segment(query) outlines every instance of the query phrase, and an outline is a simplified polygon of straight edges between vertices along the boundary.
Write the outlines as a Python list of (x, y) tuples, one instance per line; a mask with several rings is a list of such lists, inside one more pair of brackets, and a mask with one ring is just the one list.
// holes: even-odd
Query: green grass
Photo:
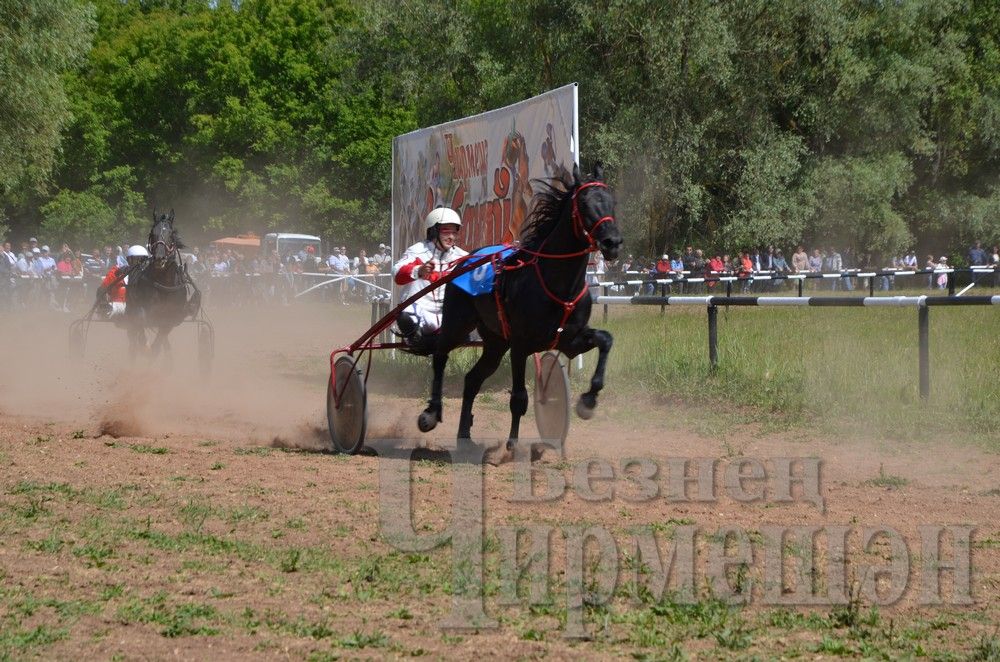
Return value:
[[(991, 306), (932, 308), (930, 314), (930, 398), (925, 404), (919, 395), (917, 310), (910, 308), (732, 308), (718, 312), (719, 366), (713, 371), (708, 358), (706, 313), (704, 307), (670, 307), (662, 317), (657, 307), (616, 308), (608, 323), (601, 323), (598, 307), (591, 323), (612, 332), (616, 340), (608, 364), (606, 389), (626, 405), (631, 394), (640, 393), (667, 400), (675, 398), (699, 406), (699, 416), (720, 418), (722, 427), (746, 421), (781, 430), (817, 426), (835, 432), (874, 433), (891, 438), (930, 441), (942, 435), (981, 443), (1000, 452), (1000, 443), (993, 431), (1000, 414), (1000, 362), (987, 360), (1000, 355), (1000, 311)], [(375, 353), (371, 390), (423, 397), (431, 374), (427, 360), (400, 354), (391, 360), (386, 353)], [(445, 395), (460, 397), (462, 377), (478, 357), (478, 349), (453, 352), (446, 369)], [(510, 373), (507, 359), (484, 386), (486, 408), (494, 400), (505, 406)], [(596, 352), (586, 354), (584, 371), (573, 370), (574, 391), (583, 390), (595, 366)]]
[(883, 466), (879, 466), (879, 476), (875, 478), (865, 481), (863, 485), (895, 489), (907, 485), (909, 481), (905, 478), (899, 476), (889, 475), (885, 474)]
[(170, 453), (170, 449), (163, 447), (156, 447), (143, 444), (132, 444), (130, 447), (132, 451), (137, 453), (161, 455)]

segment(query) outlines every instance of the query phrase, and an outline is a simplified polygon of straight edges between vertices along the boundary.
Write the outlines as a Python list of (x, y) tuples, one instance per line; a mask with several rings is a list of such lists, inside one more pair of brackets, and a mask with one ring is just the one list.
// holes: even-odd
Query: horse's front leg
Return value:
[(140, 326), (130, 326), (127, 330), (127, 334), (129, 341), (129, 353), (130, 361), (135, 361), (138, 356), (145, 354), (146, 348), (146, 337), (145, 330)]
[(448, 358), (448, 351), (439, 347), (433, 355), (433, 376), (431, 396), (426, 409), (418, 416), (418, 427), (420, 431), (425, 433), (434, 429), (438, 422), (442, 422), (442, 400), (443, 380), (445, 368)]
[(170, 328), (161, 328), (157, 339), (160, 341), (161, 346), (163, 353), (164, 365), (168, 370), (172, 369), (172, 348), (169, 339)]
[(597, 366), (591, 379), (590, 390), (581, 395), (576, 406), (576, 411), (579, 417), (586, 420), (592, 418), (597, 402), (597, 396), (604, 386), (604, 377), (607, 359), (613, 344), (613, 338), (609, 332), (603, 330), (586, 327), (567, 342), (560, 342), (559, 350), (571, 358), (597, 347), (599, 352)]
[(512, 451), (519, 437), (519, 426), (520, 420), (526, 413), (529, 399), (525, 383), (525, 378), (527, 353), (520, 350), (515, 350), (511, 348), (512, 387), (509, 406), (511, 414), (511, 424), (506, 447)]
[(475, 398), (479, 392), (484, 381), (495, 372), (506, 352), (505, 342), (502, 338), (485, 336), (483, 353), (469, 372), (465, 377), (462, 406), (457, 437), (460, 440), (470, 440), (473, 421), (472, 409)]

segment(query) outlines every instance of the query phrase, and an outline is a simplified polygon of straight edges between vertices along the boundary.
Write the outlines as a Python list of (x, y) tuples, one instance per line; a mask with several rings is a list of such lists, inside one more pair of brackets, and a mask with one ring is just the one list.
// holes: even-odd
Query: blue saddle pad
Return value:
[[(493, 293), (494, 275), (493, 261), (491, 260), (477, 268), (456, 278), (452, 282), (470, 295), (476, 296)], [(495, 245), (481, 248), (474, 252), (473, 256), (501, 253), (500, 259), (504, 259), (514, 253), (516, 249), (504, 247), (503, 245)], [(470, 256), (470, 260), (478, 259)]]

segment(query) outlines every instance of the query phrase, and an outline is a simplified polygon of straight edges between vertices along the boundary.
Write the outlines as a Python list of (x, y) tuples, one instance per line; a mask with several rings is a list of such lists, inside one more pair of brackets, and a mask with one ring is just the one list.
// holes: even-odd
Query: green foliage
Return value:
[(60, 143), (60, 130), (69, 118), (67, 97), (60, 76), (75, 66), (89, 47), (94, 28), (93, 8), (89, 5), (71, 0), (1, 0), (0, 5), (0, 131), (0, 197), (16, 187), (40, 188), (47, 178)]
[[(386, 237), (389, 205), (391, 138), (407, 131), (504, 105), (565, 83), (580, 82), (582, 156), (608, 163), (630, 252), (652, 254), (690, 242), (728, 251), (764, 244), (833, 243), (879, 260), (916, 242), (936, 252), (963, 252), (971, 240), (1000, 241), (1000, 8), (984, 0), (915, 0), (903, 3), (809, 0), (668, 3), (646, 0), (501, 1), (285, 0), (134, 2), (94, 0), (94, 12), (70, 1), (2, 0), (4, 12), (27, 6), (31, 20), (3, 24), (13, 38), (0, 49), (0, 74), (23, 60), (28, 75), (0, 77), (15, 93), (0, 95), (5, 124), (0, 134), (0, 222), (21, 232), (42, 223), (51, 243), (79, 238), (114, 239), (137, 235), (153, 206), (176, 208), (189, 242), (234, 231), (282, 229), (310, 231), (341, 241), (369, 242)], [(43, 181), (64, 125), (53, 190), (31, 192), (12, 183)], [(84, 67), (71, 69), (91, 38), (94, 15), (98, 26)]]

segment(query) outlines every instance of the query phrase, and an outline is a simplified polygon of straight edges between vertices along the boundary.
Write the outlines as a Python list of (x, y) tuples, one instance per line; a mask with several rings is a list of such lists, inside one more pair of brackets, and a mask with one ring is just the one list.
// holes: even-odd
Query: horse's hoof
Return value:
[(440, 415), (436, 412), (432, 410), (425, 410), (418, 416), (418, 427), (421, 432), (426, 433), (434, 429), (440, 420)]
[(581, 395), (576, 404), (576, 412), (579, 417), (584, 420), (588, 420), (593, 417), (596, 406), (596, 399), (592, 395), (588, 404), (586, 395)]

